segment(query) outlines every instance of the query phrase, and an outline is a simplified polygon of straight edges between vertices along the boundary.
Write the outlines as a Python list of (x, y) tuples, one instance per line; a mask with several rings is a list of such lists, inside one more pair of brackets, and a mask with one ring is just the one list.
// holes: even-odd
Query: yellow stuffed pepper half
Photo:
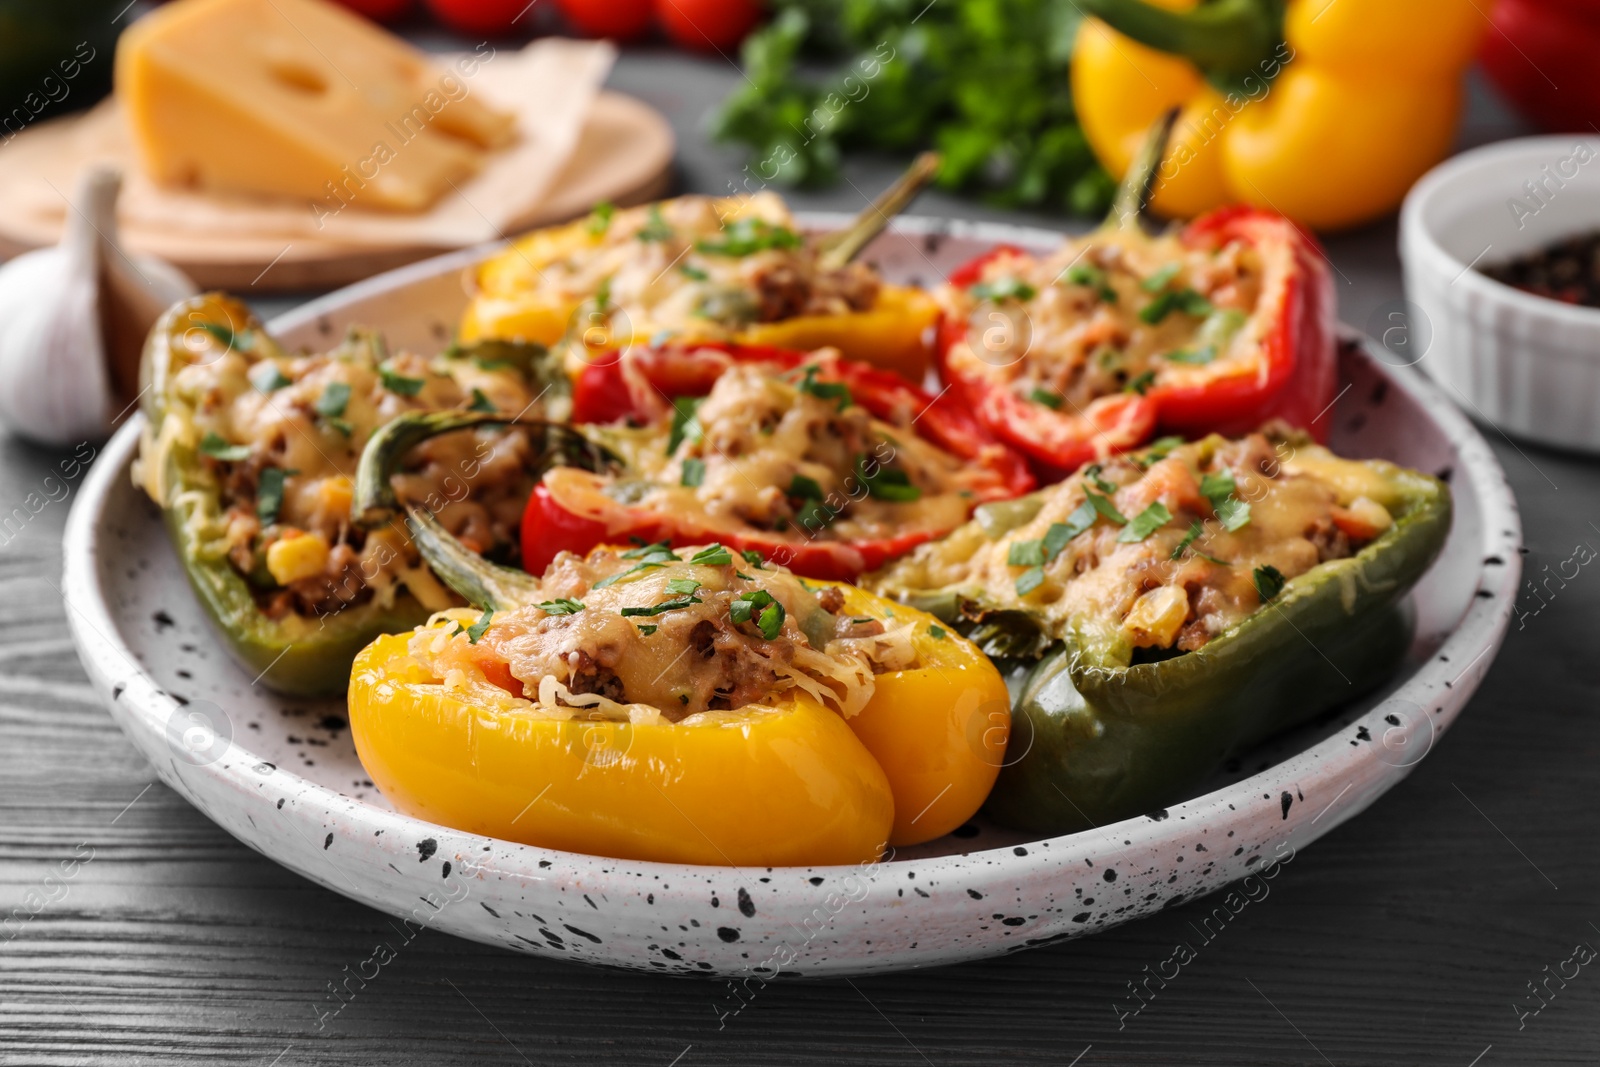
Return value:
[[(629, 344), (668, 337), (694, 341), (719, 340), (803, 350), (835, 346), (848, 358), (895, 371), (919, 383), (931, 359), (931, 330), (940, 315), (936, 303), (921, 290), (885, 284), (873, 270), (836, 254), (845, 241), (814, 241), (800, 235), (784, 201), (772, 193), (740, 198), (683, 197), (624, 210), (602, 207), (583, 220), (531, 233), (480, 265), (471, 277), (472, 298), (459, 329), (463, 344), (492, 338), (563, 346), (570, 373)], [(836, 236), (840, 238), (858, 229), (875, 234), (885, 220), (874, 215)]]
[(401, 811), (455, 828), (547, 847), (631, 859), (717, 865), (827, 865), (871, 860), (888, 845), (908, 845), (942, 836), (974, 815), (997, 778), (1009, 734), (1009, 697), (998, 671), (975, 647), (928, 615), (843, 584), (802, 580), (751, 552), (740, 554), (718, 544), (674, 551), (663, 544), (563, 554), (538, 578), (456, 558), (440, 562), (427, 515), (409, 518), (446, 580), (483, 609), (448, 610), (413, 632), (378, 639), (357, 659), (348, 700), (359, 758), (380, 790)]

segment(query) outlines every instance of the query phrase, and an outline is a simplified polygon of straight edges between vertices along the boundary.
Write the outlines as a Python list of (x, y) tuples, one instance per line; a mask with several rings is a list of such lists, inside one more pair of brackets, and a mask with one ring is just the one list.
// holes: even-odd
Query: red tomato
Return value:
[(508, 35), (518, 28), (520, 17), (533, 6), (532, 0), (427, 0), (428, 7), (439, 21), (461, 33), (495, 37)]
[(735, 48), (760, 20), (762, 8), (758, 0), (655, 0), (655, 15), (669, 36), (682, 47), (705, 51), (727, 51)]
[(341, 5), (376, 22), (391, 22), (407, 12), (411, 6), (411, 0), (337, 0)]
[(652, 0), (557, 0), (557, 6), (574, 29), (588, 36), (630, 41), (641, 36), (650, 28), (652, 16)]

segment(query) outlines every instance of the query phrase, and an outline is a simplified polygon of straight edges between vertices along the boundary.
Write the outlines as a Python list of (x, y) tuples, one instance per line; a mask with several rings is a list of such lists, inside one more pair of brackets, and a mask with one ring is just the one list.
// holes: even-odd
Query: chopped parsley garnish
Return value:
[(1287, 580), (1281, 572), (1271, 565), (1263, 565), (1255, 568), (1253, 573), (1254, 585), (1263, 603), (1273, 600), (1282, 590)]
[(1009, 566), (1020, 567), (1041, 566), (1045, 561), (1045, 550), (1042, 540), (1031, 540), (1012, 543), (1009, 547), (1007, 561)]
[(1174, 310), (1180, 310), (1192, 316), (1203, 317), (1210, 315), (1215, 308), (1204, 296), (1192, 289), (1185, 288), (1181, 290), (1167, 290), (1160, 293), (1138, 313), (1139, 320), (1152, 325), (1160, 323)]
[(473, 387), (471, 397), (471, 402), (468, 407), (468, 411), (483, 413), (494, 413), (498, 410), (480, 388)]
[(1158, 501), (1153, 503), (1129, 522), (1116, 539), (1122, 543), (1136, 543), (1144, 541), (1154, 532), (1167, 524), (1173, 516), (1165, 505)]
[(638, 240), (649, 243), (656, 242), (664, 242), (672, 238), (674, 231), (664, 218), (661, 212), (659, 204), (652, 204), (649, 210), (647, 224), (639, 230), (636, 236)]
[(1165, 353), (1164, 358), (1169, 362), (1190, 365), (1205, 365), (1214, 361), (1217, 355), (1215, 347), (1208, 345), (1190, 349), (1180, 349)]
[(652, 624), (637, 624), (638, 632), (642, 635), (648, 636), (654, 634), (660, 628), (656, 625)]
[(611, 276), (608, 275), (599, 282), (593, 299), (597, 311), (607, 311), (611, 302)]
[(1093, 504), (1087, 501), (1072, 512), (1065, 523), (1052, 523), (1042, 540), (1046, 560), (1052, 562), (1074, 538), (1091, 528), (1096, 521), (1097, 511)]
[(1200, 484), (1200, 491), (1211, 502), (1217, 517), (1226, 531), (1235, 532), (1250, 521), (1251, 509), (1248, 503), (1234, 496), (1236, 484), (1231, 471), (1225, 468), (1215, 473), (1205, 475)]
[(719, 543), (714, 543), (698, 551), (689, 561), (692, 565), (720, 566), (731, 565), (733, 561), (732, 555), (728, 549)]
[(946, 636), (946, 631), (938, 625), (930, 624), (929, 629), (929, 635), (933, 638), (943, 640)]
[(816, 364), (808, 364), (804, 369), (802, 377), (795, 387), (799, 392), (827, 400), (838, 400), (838, 410), (843, 411), (852, 404), (852, 396), (847, 386), (838, 382), (819, 382), (816, 377), (819, 369)]
[(670, 550), (666, 542), (658, 542), (622, 554), (622, 558), (640, 560), (632, 568), (610, 576), (594, 583), (593, 588), (598, 589), (610, 587), (625, 578), (637, 573), (662, 567), (672, 562), (681, 562), (680, 558)]
[(1202, 521), (1194, 520), (1185, 535), (1174, 548), (1169, 557), (1173, 561), (1181, 559), (1185, 552), (1204, 532), (1204, 525)]
[(795, 512), (795, 520), (803, 529), (813, 534), (825, 528), (832, 523), (839, 513), (831, 508), (820, 499), (809, 499)]
[(253, 347), (253, 337), (249, 330), (240, 331), (236, 332), (226, 325), (205, 321), (197, 324), (200, 328), (231, 349), (242, 351), (248, 350)]
[(702, 587), (702, 583), (692, 578), (672, 578), (666, 584), (666, 592), (676, 595), (692, 595)]
[(1075, 264), (1066, 271), (1065, 278), (1068, 283), (1094, 289), (1101, 300), (1106, 303), (1113, 304), (1117, 303), (1119, 298), (1115, 289), (1111, 287), (1103, 270), (1090, 264)]
[(493, 616), (493, 609), (485, 608), (478, 621), (464, 630), (471, 644), (476, 644), (483, 636), (491, 624)]
[(1182, 264), (1178, 262), (1166, 263), (1140, 282), (1142, 290), (1151, 293), (1158, 293), (1165, 289), (1171, 281), (1175, 278), (1182, 268)]
[(703, 484), (706, 468), (704, 461), (693, 457), (683, 459), (681, 467), (680, 485), (686, 487), (699, 487)]
[(607, 232), (616, 211), (615, 205), (608, 201), (603, 201), (595, 205), (589, 218), (587, 225), (588, 232), (594, 236), (602, 236)]
[(626, 559), (637, 559), (662, 553), (671, 554), (669, 541), (662, 540), (657, 542), (647, 543), (641, 543), (635, 548), (621, 553), (620, 557)]
[(509, 360), (495, 359), (475, 358), (474, 363), (478, 368), (487, 372), (494, 372), (504, 370), (514, 369), (516, 364)]
[(1154, 371), (1146, 370), (1129, 381), (1124, 387), (1124, 392), (1134, 393), (1141, 396), (1145, 395), (1154, 383), (1155, 377)]
[(421, 390), (425, 383), (423, 379), (403, 376), (387, 368), (380, 367), (379, 372), (381, 383), (386, 390), (405, 397), (415, 397)]
[(1085, 469), (1084, 476), (1090, 483), (1102, 493), (1109, 494), (1116, 492), (1119, 486), (1105, 480), (1100, 476), (1103, 470), (1103, 465), (1096, 463), (1089, 466)]
[(685, 263), (678, 267), (679, 273), (692, 280), (697, 281), (708, 281), (709, 275), (706, 271), (691, 264)]
[(620, 610), (620, 614), (626, 617), (653, 617), (669, 611), (683, 609), (703, 602), (697, 597), (691, 596), (683, 596), (647, 607), (625, 607)]
[(292, 380), (283, 374), (275, 362), (264, 361), (252, 367), (248, 375), (252, 384), (257, 391), (263, 393), (270, 393), (292, 384)]
[(1035, 387), (1029, 394), (1029, 400), (1055, 410), (1060, 409), (1064, 402), (1064, 397), (1047, 389)]
[(1085, 488), (1087, 503), (1100, 515), (1116, 525), (1126, 525), (1128, 520), (1119, 512), (1109, 499)]
[(797, 499), (820, 501), (824, 499), (824, 494), (818, 482), (807, 476), (797, 473), (792, 476), (790, 485), (787, 491), (788, 495)]
[(344, 415), (351, 395), (351, 387), (345, 382), (332, 382), (327, 384), (314, 405), (316, 413), (327, 418), (334, 418)]
[(721, 232), (721, 240), (698, 240), (695, 245), (696, 250), (704, 254), (734, 257), (742, 257), (772, 249), (789, 249), (801, 247), (802, 241), (799, 235), (785, 227), (772, 224), (760, 218), (745, 217), (724, 225)]
[(775, 600), (763, 610), (757, 620), (757, 624), (764, 637), (769, 640), (775, 639), (781, 631), (786, 613), (781, 602)]
[(257, 516), (265, 526), (276, 522), (282, 505), (285, 479), (300, 472), (296, 469), (268, 467), (261, 471), (258, 482), (257, 501)]
[(743, 559), (757, 569), (763, 569), (765, 562), (765, 557), (759, 550), (751, 549), (740, 550), (740, 554)]
[(222, 461), (237, 462), (248, 458), (251, 450), (248, 446), (230, 444), (214, 431), (205, 433), (198, 450), (203, 454)]
[(754, 620), (762, 634), (767, 640), (774, 640), (781, 630), (786, 614), (784, 606), (765, 590), (756, 590), (742, 594), (730, 603), (730, 620), (737, 625)]
[(342, 418), (334, 416), (329, 416), (324, 419), (326, 424), (347, 438), (353, 435), (353, 425), (348, 421)]
[(1184, 438), (1177, 436), (1166, 436), (1151, 442), (1145, 449), (1140, 457), (1140, 466), (1147, 467), (1164, 458), (1177, 448), (1186, 443)]
[(1031, 284), (1013, 277), (1008, 277), (989, 282), (981, 282), (970, 287), (969, 292), (975, 299), (986, 301), (1001, 302), (1008, 300), (1028, 301), (1036, 295), (1036, 290)]
[(703, 432), (695, 414), (704, 398), (681, 396), (673, 399), (674, 413), (667, 448), (667, 454), (672, 455), (685, 440), (698, 442), (703, 438)]
[(548, 614), (557, 616), (572, 615), (585, 609), (585, 605), (581, 602), (568, 598), (559, 598), (554, 600), (537, 603), (537, 607)]
[(866, 487), (871, 497), (889, 502), (904, 503), (914, 502), (920, 499), (923, 490), (911, 483), (905, 471), (878, 465), (875, 473), (867, 473), (868, 458), (864, 456), (857, 459), (856, 475)]
[(1026, 596), (1041, 586), (1046, 578), (1042, 566), (1035, 566), (1030, 568), (1017, 578), (1015, 584), (1016, 593), (1020, 596)]

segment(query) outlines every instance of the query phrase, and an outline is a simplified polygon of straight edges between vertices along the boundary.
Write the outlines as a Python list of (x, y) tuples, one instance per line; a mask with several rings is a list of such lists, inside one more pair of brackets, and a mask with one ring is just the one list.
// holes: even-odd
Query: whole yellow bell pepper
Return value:
[[(598, 247), (606, 241), (606, 231), (587, 219), (530, 233), (481, 264), (470, 277), (471, 300), (460, 324), (461, 343), (492, 339), (523, 341), (552, 346), (570, 336), (574, 353), (587, 358), (657, 335), (662, 324), (646, 321), (637, 308), (622, 306), (620, 316), (588, 307), (593, 293), (577, 300), (546, 285), (541, 274), (550, 265)], [(834, 346), (847, 358), (889, 369), (920, 384), (929, 366), (932, 351), (927, 335), (939, 316), (939, 307), (923, 290), (883, 284), (872, 307), (843, 313), (803, 315), (731, 329), (707, 318), (675, 325), (674, 336), (684, 340), (721, 340), (802, 350)], [(713, 201), (717, 216), (731, 222), (751, 214), (750, 203), (732, 197)], [(569, 361), (569, 371), (581, 371), (581, 361)]]
[(1182, 111), (1158, 176), (1152, 207), (1168, 216), (1191, 217), (1225, 203), (1241, 201), (1278, 212), (1315, 229), (1355, 226), (1394, 209), (1414, 182), (1449, 151), (1462, 101), (1462, 75), (1471, 61), (1486, 20), (1474, 0), (1155, 0), (1080, 0), (1089, 17), (1079, 31), (1071, 71), (1074, 100), (1082, 127), (1099, 160), (1113, 173), (1124, 173), (1156, 118), (1172, 107)]
[(1009, 697), (999, 673), (979, 650), (928, 615), (843, 585), (845, 614), (915, 620), (919, 667), (877, 675), (874, 694), (863, 710), (847, 720), (799, 689), (787, 691), (769, 704), (645, 724), (538, 716), (508, 693), (501, 702), (452, 694), (408, 651), (409, 634), (384, 636), (363, 651), (354, 665), (348, 703), (352, 732), (361, 762), (386, 799), (407, 814), (459, 829), (546, 847), (637, 860), (743, 866), (845, 864), (876, 858), (886, 844), (909, 845), (944, 835), (975, 814), (997, 778), (1009, 734)]

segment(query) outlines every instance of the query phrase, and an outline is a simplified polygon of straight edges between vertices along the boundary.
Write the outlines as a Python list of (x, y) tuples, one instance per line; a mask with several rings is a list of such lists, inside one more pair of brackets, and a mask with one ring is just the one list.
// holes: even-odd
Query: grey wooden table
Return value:
[[(60, 536), (75, 485), (48, 480), (61, 456), (0, 441), (0, 515), (33, 494), (45, 503), (27, 523), (0, 531), (0, 1062), (9, 1063), (621, 1063), (650, 1065), (848, 1063), (1252, 1064), (1425, 1065), (1592, 1064), (1600, 1060), (1600, 963), (1562, 984), (1547, 977), (1583, 943), (1600, 946), (1600, 843), (1594, 785), (1600, 765), (1600, 579), (1587, 571), (1527, 609), (1466, 714), (1404, 784), (1296, 859), (1266, 898), (1247, 910), (1139, 1011), (1124, 1019), (1129, 985), (1171, 954), (1205, 904), (1186, 906), (1100, 936), (988, 962), (866, 980), (778, 983), (720, 1026), (732, 994), (725, 984), (619, 973), (530, 958), (425, 931), (322, 1030), (313, 1006), (391, 930), (385, 917), (292, 875), (231, 839), (159, 782), (95, 701), (71, 647), (59, 592)], [(1583, 542), (1600, 546), (1600, 465), (1509, 442), (1489, 431), (1524, 510), (1528, 575), (1540, 578)], [(705, 142), (704, 114), (738, 76), (725, 66), (647, 52), (626, 54), (612, 82), (660, 107), (679, 128), (683, 187), (718, 192), (737, 171), (739, 154)], [(1400, 296), (1392, 221), (1330, 240), (1345, 320), (1362, 326)], [(854, 209), (894, 171), (892, 161), (854, 163), (838, 191), (795, 199), (801, 206)], [(1480, 94), (1463, 137), (1468, 144), (1519, 131)], [(1002, 218), (968, 203), (930, 194), (918, 211)]]

